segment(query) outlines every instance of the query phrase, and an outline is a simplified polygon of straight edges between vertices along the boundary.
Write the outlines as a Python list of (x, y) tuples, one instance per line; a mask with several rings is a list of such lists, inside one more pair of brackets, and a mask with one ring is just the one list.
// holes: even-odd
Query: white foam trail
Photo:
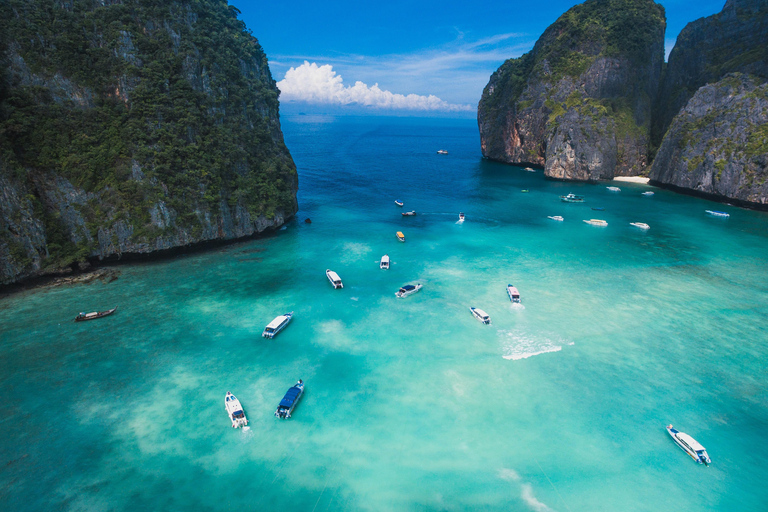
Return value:
[[(498, 333), (505, 338), (503, 342), (503, 358), (509, 360), (517, 360), (526, 359), (534, 356), (552, 352), (557, 352), (562, 350), (560, 343), (566, 343), (561, 339), (556, 342), (546, 336), (540, 334), (530, 335), (521, 331), (502, 331)], [(574, 343), (568, 342), (569, 346)]]

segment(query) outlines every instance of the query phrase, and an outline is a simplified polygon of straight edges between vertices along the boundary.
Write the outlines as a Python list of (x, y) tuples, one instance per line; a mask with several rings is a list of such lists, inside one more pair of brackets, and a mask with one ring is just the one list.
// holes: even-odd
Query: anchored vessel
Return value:
[(397, 237), (400, 242), (405, 242), (405, 235), (400, 231), (399, 230), (396, 234)]
[(304, 388), (304, 382), (300, 379), (296, 384), (287, 391), (276, 410), (275, 416), (282, 419), (290, 418), (292, 413), (298, 402), (303, 394)]
[(262, 337), (269, 338), (274, 338), (281, 330), (285, 328), (292, 318), (293, 312), (278, 316), (269, 324), (265, 328), (262, 334)]
[(482, 323), (488, 325), (491, 323), (491, 319), (489, 315), (481, 309), (470, 307), (470, 310), (474, 317), (478, 319)]
[(438, 154), (448, 154), (448, 152), (449, 151), (445, 150), (442, 149), (437, 151)]
[(548, 218), (557, 221), (564, 221), (564, 218), (561, 216), (557, 215), (555, 216), (548, 216)]
[(419, 283), (415, 285), (405, 285), (399, 289), (399, 291), (395, 293), (397, 297), (400, 298), (413, 294), (417, 292), (422, 288), (422, 284)]
[(390, 267), (390, 260), (389, 256), (385, 254), (381, 259), (380, 264), (380, 268), (383, 269), (389, 269)]
[(396, 205), (401, 207), (405, 204), (404, 203), (398, 200), (396, 200), (394, 201)]
[(582, 221), (584, 222), (595, 226), (606, 226), (608, 225), (607, 221), (599, 219), (591, 219), (587, 220)]
[(401, 215), (404, 216), (415, 216), (416, 214), (415, 209), (414, 211), (406, 212), (402, 212)]
[(508, 284), (507, 288), (507, 292), (511, 302), (516, 303), (520, 303), (520, 296), (518, 290), (512, 284)]
[(607, 190), (614, 192), (619, 192), (622, 190), (618, 187), (613, 186), (609, 186), (608, 185)]
[(709, 465), (711, 461), (704, 447), (687, 434), (680, 432), (670, 424), (666, 428), (667, 431), (677, 445), (699, 464)]
[(117, 307), (106, 311), (85, 313), (81, 312), (77, 316), (74, 320), (77, 322), (95, 319), (110, 315), (116, 311)]
[(570, 193), (564, 196), (560, 196), (561, 201), (564, 202), (575, 203), (580, 202), (584, 202), (584, 197)]
[(648, 224), (640, 222), (631, 222), (630, 225), (641, 229), (646, 230), (650, 229), (650, 226)]
[(463, 212), (460, 212), (459, 215), (459, 221), (457, 221), (461, 223), (465, 221), (465, 216)]
[(343, 288), (343, 284), (340, 278), (337, 273), (329, 269), (326, 270), (326, 275), (331, 283), (335, 289), (339, 288)]
[(654, 192), (652, 191), (648, 191), (644, 192), (640, 195), (647, 196), (653, 196), (654, 194)]
[(232, 393), (228, 391), (225, 397), (225, 407), (232, 422), (232, 427), (235, 428), (246, 426), (248, 422), (245, 416), (242, 406), (237, 398)]

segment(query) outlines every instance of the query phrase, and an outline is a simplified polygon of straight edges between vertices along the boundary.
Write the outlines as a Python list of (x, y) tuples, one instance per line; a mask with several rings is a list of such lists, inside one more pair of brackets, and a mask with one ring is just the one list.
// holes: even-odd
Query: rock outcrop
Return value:
[(8, 0), (0, 3), (0, 284), (7, 284), (96, 260), (248, 236), (282, 224), (296, 213), (297, 169), (283, 141), (278, 112), (278, 92), (261, 46), (237, 18), (238, 10), (219, 0), (151, 2), (132, 0), (105, 2), (50, 2), (43, 0)]
[(674, 119), (656, 155), (650, 175), (652, 182), (730, 200), (737, 200), (748, 204), (768, 206), (768, 83), (761, 79), (737, 73), (728, 75), (718, 82), (701, 87)]
[(500, 162), (541, 165), (547, 177), (574, 180), (610, 179), (618, 175), (636, 175), (645, 171), (650, 129), (652, 102), (659, 83), (663, 61), (665, 18), (663, 7), (650, 0), (589, 0), (572, 8), (547, 29), (529, 53), (506, 62), (494, 73), (484, 91), (478, 107), (478, 118), (483, 156)]
[(768, 0), (728, 0), (720, 13), (691, 22), (681, 31), (671, 52), (662, 80), (654, 111), (652, 134), (654, 146), (658, 147), (673, 119), (700, 87), (716, 82), (729, 73), (740, 72), (768, 79)]

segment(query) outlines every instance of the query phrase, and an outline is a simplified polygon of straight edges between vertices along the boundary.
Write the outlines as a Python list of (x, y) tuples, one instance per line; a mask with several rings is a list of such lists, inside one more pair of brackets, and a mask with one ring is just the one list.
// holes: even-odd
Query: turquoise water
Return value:
[[(284, 133), (300, 171), (299, 213), (295, 222), (269, 237), (161, 262), (124, 265), (119, 280), (20, 293), (0, 301), (0, 510), (453, 510), (576, 511), (717, 510), (764, 511), (768, 506), (768, 385), (766, 381), (768, 293), (768, 216), (659, 190), (652, 198), (639, 195), (648, 186), (622, 183), (618, 194), (596, 185), (544, 181), (542, 174), (480, 160), (477, 129), (472, 121), (297, 116), (284, 119)], [(672, 443), (663, 427), (670, 423), (701, 441), (714, 461), (709, 468), (697, 465)], [(285, 391), (301, 377), (307, 390), (290, 421), (278, 421), (272, 414)], [(228, 389), (240, 398), (251, 424), (249, 431), (232, 430), (222, 402)], [(277, 314), (295, 310), (294, 321), (272, 341), (260, 338), (261, 329)], [(70, 320), (78, 313), (116, 306), (119, 312), (109, 318), (76, 324)], [(401, 284), (424, 283), (423, 291), (402, 300), (393, 296)], [(484, 327), (469, 314), (470, 305), (487, 310), (494, 323)], [(323, 273), (327, 267), (340, 273), (345, 289), (333, 290)], [(522, 306), (511, 306), (504, 289), (511, 282), (521, 291)], [(570, 192), (587, 196), (584, 204), (562, 204), (557, 196)], [(385, 252), (393, 259), (391, 271), (379, 270), (378, 261)], [(706, 216), (705, 209), (727, 210), (728, 220)], [(605, 218), (609, 227), (593, 227), (582, 219)], [(649, 223), (647, 233), (628, 225), (634, 220)], [(419, 215), (404, 219), (399, 212), (413, 209)], [(562, 224), (547, 219), (547, 215), (564, 215)], [(404, 245), (394, 237), (399, 229), (407, 236)], [(466, 213), (465, 224), (456, 224), (459, 210)]]

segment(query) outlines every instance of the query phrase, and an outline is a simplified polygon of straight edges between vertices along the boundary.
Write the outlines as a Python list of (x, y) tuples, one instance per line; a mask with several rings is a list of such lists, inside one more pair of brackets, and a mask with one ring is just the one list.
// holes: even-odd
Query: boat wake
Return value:
[(561, 339), (553, 340), (546, 336), (542, 335), (533, 335), (519, 330), (507, 331), (502, 330), (498, 333), (503, 337), (502, 346), (503, 353), (502, 358), (510, 360), (518, 360), (552, 352), (557, 352), (562, 350), (562, 344), (573, 344)]
[(511, 309), (514, 310), (524, 310), (525, 308), (525, 306), (521, 303), (517, 302), (519, 303), (511, 303)]

